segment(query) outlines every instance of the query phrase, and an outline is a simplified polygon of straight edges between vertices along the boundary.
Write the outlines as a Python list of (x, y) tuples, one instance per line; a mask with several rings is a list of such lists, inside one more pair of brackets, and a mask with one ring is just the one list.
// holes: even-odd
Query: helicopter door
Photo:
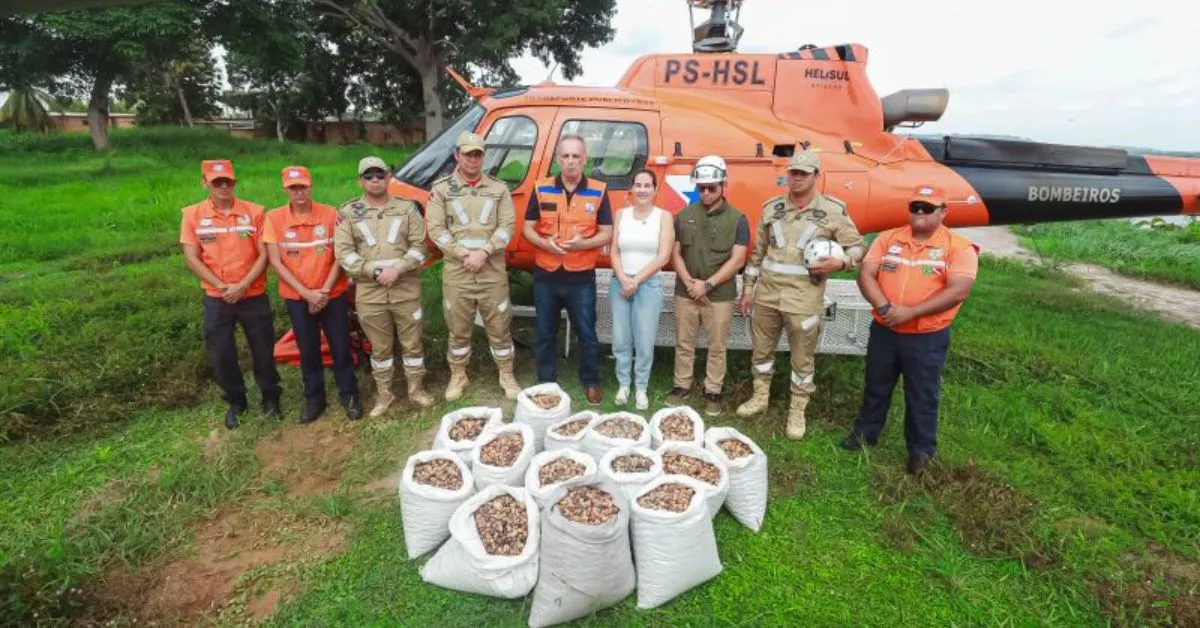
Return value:
[(852, 218), (857, 217), (862, 217), (868, 208), (870, 179), (865, 172), (826, 172), (823, 177), (822, 193), (835, 198), (845, 203)]
[(609, 201), (614, 211), (630, 203), (629, 193), (634, 173), (646, 166), (652, 156), (661, 155), (661, 133), (657, 111), (581, 108), (561, 108), (555, 121), (554, 140), (546, 145), (544, 176), (555, 176), (560, 172), (554, 154), (558, 139), (566, 134), (579, 134), (587, 141), (587, 161), (583, 172), (586, 177), (606, 183)]
[(545, 167), (540, 156), (545, 154), (549, 133), (545, 132), (553, 124), (556, 108), (509, 109), (496, 112), (484, 124), (480, 132), (485, 137), (486, 151), (483, 169), (489, 175), (505, 182), (511, 191), (516, 217), (516, 233), (509, 249), (511, 257), (513, 251), (529, 249), (520, 234), (526, 208), (536, 177), (529, 174), (542, 171)]

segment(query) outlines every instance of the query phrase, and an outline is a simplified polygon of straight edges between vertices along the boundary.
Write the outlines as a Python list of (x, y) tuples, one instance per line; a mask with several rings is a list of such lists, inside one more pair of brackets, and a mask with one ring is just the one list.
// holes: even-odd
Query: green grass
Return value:
[(1146, 229), (1122, 219), (1114, 220), (1054, 223), (1013, 228), (1026, 248), (1056, 260), (1091, 262), (1124, 274), (1200, 290), (1200, 222), (1193, 222), (1184, 229), (1156, 221), (1154, 228)]
[[(797, 444), (783, 438), (787, 383), (777, 376), (766, 417), (738, 420), (731, 410), (750, 393), (748, 355), (731, 353), (724, 417), (707, 424), (736, 426), (763, 446), (770, 459), (771, 499), (763, 532), (754, 535), (722, 512), (715, 523), (724, 573), (654, 611), (638, 611), (632, 598), (576, 625), (686, 626), (905, 625), (1187, 625), (1200, 622), (1196, 572), (1200, 557), (1200, 425), (1200, 332), (1166, 323), (1109, 299), (1063, 288), (1070, 280), (1057, 272), (986, 258), (974, 293), (958, 318), (944, 384), (938, 465), (919, 481), (903, 474), (902, 395), (898, 393), (881, 446), (856, 455), (837, 447), (856, 413), (862, 386), (862, 358), (819, 355), (809, 437)], [(281, 625), (525, 626), (530, 599), (506, 601), (448, 591), (421, 583), (418, 571), (425, 558), (407, 561), (394, 484), (369, 492), (362, 488), (397, 474), (410, 452), (430, 446), (430, 430), (449, 408), (501, 400), (482, 334), (478, 334), (468, 398), (417, 414), (402, 406), (386, 419), (346, 425), (335, 408), (314, 427), (293, 426), (299, 388), (296, 368), (284, 368), (286, 425), (268, 424), (253, 416), (232, 434), (218, 427), (222, 410), (205, 370), (198, 332), (198, 290), (174, 249), (176, 209), (196, 197), (195, 159), (179, 146), (157, 147), (154, 133), (115, 138), (117, 147), (139, 147), (111, 161), (153, 159), (188, 172), (151, 189), (136, 175), (103, 175), (97, 195), (164, 196), (158, 208), (146, 208), (145, 227), (123, 221), (147, 204), (132, 203), (116, 213), (121, 237), (86, 250), (63, 246), (55, 232), (45, 233), (47, 258), (0, 262), (4, 393), (64, 411), (56, 418), (103, 425), (84, 434), (24, 440), (0, 448), (0, 625), (85, 621), (134, 622), (137, 600), (114, 601), (114, 572), (139, 573), (197, 553), (196, 530), (217, 513), (241, 512), (280, 524), (282, 539), (303, 529), (338, 530), (347, 538), (340, 551), (255, 567), (239, 577), (223, 609), (208, 616), (218, 624), (240, 624), (249, 605), (270, 589), (289, 591), (270, 622)], [(286, 437), (304, 443), (323, 429), (349, 434), (353, 444), (329, 493), (293, 496), (291, 482), (330, 470), (303, 460), (285, 476), (268, 473), (259, 450)], [(280, 199), (271, 179), (292, 152), (305, 155), (319, 180), (356, 159), (359, 148), (285, 146), (196, 135), (235, 156), (244, 179), (262, 179), (259, 197)], [(30, 195), (51, 195), (63, 181), (32, 189), (5, 184), (5, 201), (46, 230), (50, 223), (80, 239), (96, 209), (90, 187), (54, 208), (77, 219), (43, 222)], [(430, 388), (439, 392), (446, 379), (438, 265), (423, 275)], [(672, 352), (657, 352), (651, 391), (657, 409), (670, 388)], [(56, 149), (57, 167), (70, 170), (95, 159), (83, 147)], [(573, 359), (560, 362), (560, 382), (577, 399), (582, 399)], [(52, 158), (33, 150), (0, 159), (33, 177), (29, 162)], [(132, 261), (119, 256), (162, 236), (165, 252)], [(517, 373), (523, 384), (533, 384), (531, 351), (520, 348)], [(601, 366), (610, 400), (615, 387), (611, 360)], [(517, 336), (532, 339), (532, 321), (518, 320)], [(20, 255), (41, 252), (35, 230)], [(369, 377), (359, 372), (368, 403), (373, 396)], [(529, 292), (525, 275), (513, 294)]]

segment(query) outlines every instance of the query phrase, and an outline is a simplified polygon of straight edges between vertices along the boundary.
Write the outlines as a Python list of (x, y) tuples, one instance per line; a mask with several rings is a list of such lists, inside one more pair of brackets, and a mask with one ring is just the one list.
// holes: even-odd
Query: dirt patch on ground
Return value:
[(292, 499), (326, 494), (334, 491), (345, 469), (356, 438), (356, 433), (350, 426), (330, 421), (319, 421), (306, 426), (291, 426), (279, 432), (277, 436), (264, 439), (257, 444), (255, 451), (262, 467), (261, 475), (264, 480), (272, 480), (286, 486), (286, 495)]
[(1097, 584), (1096, 589), (1102, 611), (1120, 625), (1200, 626), (1200, 563), (1181, 556), (1157, 544), (1150, 543), (1142, 554), (1128, 554), (1122, 561), (1125, 569), (1115, 574), (1111, 580)]
[[(339, 523), (323, 518), (301, 517), (273, 511), (245, 509), (218, 513), (202, 524), (195, 537), (196, 551), (193, 555), (131, 573), (119, 569), (106, 576), (104, 584), (105, 606), (115, 615), (130, 616), (147, 623), (193, 623), (205, 616), (219, 613), (232, 597), (243, 575), (250, 571), (285, 565), (291, 566), (316, 561), (339, 552), (344, 547), (346, 532)], [(251, 602), (245, 611), (248, 619), (259, 621), (269, 616), (289, 589), (277, 588)]]

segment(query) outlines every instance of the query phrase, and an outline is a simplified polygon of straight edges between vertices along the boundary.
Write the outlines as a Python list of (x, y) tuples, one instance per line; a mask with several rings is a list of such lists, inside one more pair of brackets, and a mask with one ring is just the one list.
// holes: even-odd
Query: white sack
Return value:
[[(724, 503), (725, 507), (735, 519), (755, 532), (760, 531), (766, 513), (768, 501), (768, 459), (762, 449), (751, 439), (731, 427), (714, 427), (707, 430), (705, 437), (706, 449), (723, 462), (728, 471), (729, 479), (729, 490)], [(730, 438), (735, 438), (747, 444), (754, 451), (752, 455), (730, 460), (717, 443)]]
[[(496, 484), (518, 487), (523, 487), (525, 471), (534, 454), (534, 435), (531, 427), (525, 424), (510, 423), (493, 426), (476, 440), (476, 444), (471, 454), (476, 489), (481, 491), (486, 487)], [(480, 458), (482, 448), (500, 436), (508, 433), (519, 433), (523, 439), (523, 446), (514, 463), (508, 467), (498, 467), (484, 463)]]
[[(665, 442), (683, 442), (703, 447), (705, 430), (704, 422), (700, 414), (694, 409), (688, 406), (664, 408), (654, 413), (649, 423), (651, 434), (651, 443), (653, 448), (657, 449)], [(661, 429), (661, 423), (664, 418), (681, 413), (685, 415), (693, 422), (693, 439), (689, 441), (665, 441)]]
[[(538, 579), (538, 551), (540, 540), (540, 516), (536, 504), (523, 488), (498, 485), (493, 485), (481, 491), (462, 504), (454, 513), (449, 524), (450, 538), (419, 571), (424, 582), (449, 589), (508, 599), (522, 598), (531, 591)], [(495, 556), (487, 554), (482, 544), (473, 516), (478, 507), (506, 493), (524, 504), (527, 515), (528, 535), (523, 551), (518, 556)]]
[[(558, 486), (573, 486), (591, 482), (596, 478), (597, 464), (594, 459), (582, 452), (571, 450), (559, 450), (557, 451), (545, 451), (535, 455), (530, 463), (526, 472), (524, 486), (538, 505), (539, 509), (545, 509), (548, 504), (547, 500)], [(586, 468), (584, 474), (558, 483), (541, 487), (539, 473), (543, 466), (553, 461), (564, 457), (580, 463)]]
[[(449, 537), (448, 523), (455, 510), (471, 496), (475, 494), (474, 478), (467, 464), (453, 452), (446, 449), (419, 452), (409, 457), (402, 473), (399, 489), (403, 530), (408, 557), (412, 559), (434, 550)], [(415, 482), (413, 476), (416, 465), (440, 459), (449, 460), (455, 464), (462, 476), (462, 484), (459, 490), (453, 491)]]
[(697, 458), (712, 464), (718, 468), (720, 475), (719, 481), (715, 486), (703, 481), (698, 481), (703, 488), (704, 499), (710, 518), (715, 517), (720, 510), (730, 489), (729, 472), (723, 460), (711, 452), (699, 446), (669, 441), (657, 450), (663, 457), (664, 463), (664, 475), (668, 473), (665, 463), (667, 453), (677, 453)]
[[(688, 476), (676, 475), (662, 475), (648, 484), (631, 503), (633, 549), (637, 576), (637, 607), (643, 609), (655, 608), (668, 602), (683, 593), (717, 576), (723, 569), (719, 556), (711, 518), (707, 514), (703, 499), (703, 483)], [(681, 483), (696, 491), (687, 509), (680, 513), (643, 508), (637, 502), (637, 498), (648, 493), (664, 483)]]
[[(626, 500), (632, 501), (637, 494), (652, 480), (662, 475), (663, 471), (661, 454), (646, 447), (617, 447), (609, 450), (599, 462), (597, 476), (614, 484), (621, 492)], [(613, 470), (612, 463), (619, 456), (635, 454), (649, 458), (652, 462), (651, 469), (645, 472), (635, 473), (624, 473)]]
[[(542, 451), (544, 447), (544, 434), (549, 426), (562, 420), (571, 414), (571, 399), (556, 383), (548, 383), (533, 386), (522, 391), (517, 397), (513, 422), (527, 424), (532, 427), (535, 438), (535, 453)], [(552, 394), (560, 396), (560, 403), (552, 409), (544, 409), (534, 403), (529, 397), (538, 394)]]
[[(610, 483), (594, 480), (588, 483), (572, 486), (558, 485), (548, 499), (549, 508), (542, 513), (543, 524), (539, 563), (539, 579), (534, 591), (528, 626), (535, 628), (563, 623), (586, 616), (619, 603), (635, 590), (637, 580), (631, 550), (629, 504)], [(593, 486), (609, 493), (620, 510), (616, 517), (600, 526), (573, 522), (565, 518), (556, 505), (570, 490), (580, 486)]]
[[(633, 446), (650, 447), (651, 443), (651, 438), (648, 424), (642, 416), (627, 412), (616, 412), (602, 415), (589, 428), (583, 442), (583, 450), (598, 461), (611, 449), (618, 447), (629, 447)], [(629, 419), (642, 427), (640, 438), (635, 440), (622, 438), (611, 438), (599, 433), (596, 428), (608, 420), (618, 418)]]
[(470, 417), (488, 417), (483, 430), (480, 434), (480, 438), (490, 428), (503, 423), (503, 416), (501, 408), (483, 407), (468, 407), (451, 412), (443, 416), (439, 429), (435, 436), (432, 449), (448, 449), (456, 453), (469, 467), (473, 465), (472, 450), (479, 437), (475, 439), (456, 441), (450, 438), (449, 432), (451, 427), (460, 419)]
[[(544, 434), (544, 451), (551, 451), (563, 449), (571, 449), (583, 451), (583, 443), (587, 433), (600, 415), (594, 411), (586, 410), (571, 415), (549, 426)], [(572, 436), (564, 436), (554, 431), (559, 427), (579, 419), (587, 419), (589, 422), (587, 426)]]

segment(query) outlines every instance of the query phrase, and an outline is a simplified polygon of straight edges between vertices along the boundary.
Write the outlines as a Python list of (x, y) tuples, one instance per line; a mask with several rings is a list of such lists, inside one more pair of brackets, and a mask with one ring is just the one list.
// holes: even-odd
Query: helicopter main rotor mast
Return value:
[[(736, 51), (743, 29), (738, 23), (743, 0), (687, 0), (693, 35), (693, 51), (697, 53), (731, 53)], [(697, 26), (695, 25), (694, 13), (697, 9), (710, 11), (710, 18)]]

